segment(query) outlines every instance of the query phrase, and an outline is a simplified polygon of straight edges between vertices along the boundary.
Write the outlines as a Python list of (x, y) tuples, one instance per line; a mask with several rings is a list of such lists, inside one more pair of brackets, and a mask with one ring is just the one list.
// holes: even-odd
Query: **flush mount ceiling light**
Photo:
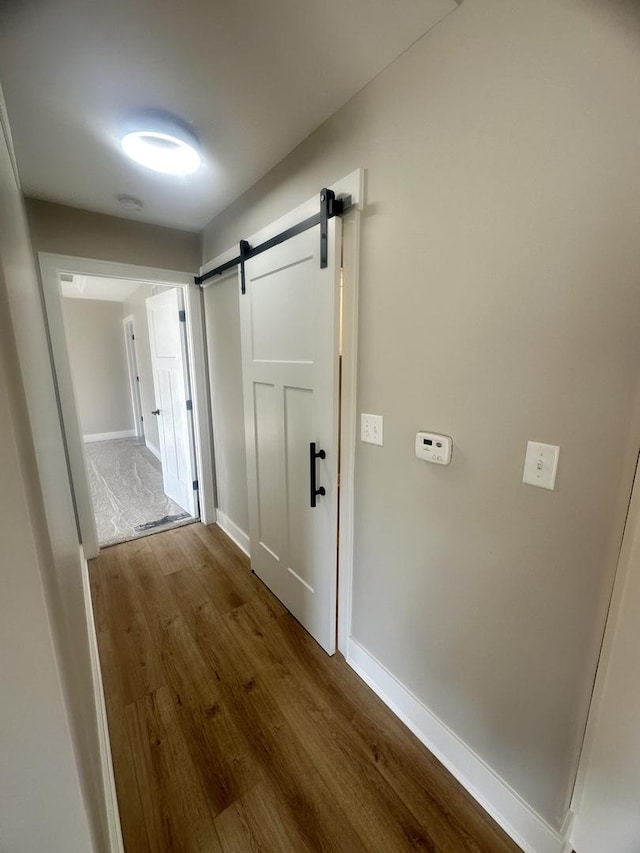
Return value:
[(162, 116), (152, 116), (146, 115), (137, 120), (130, 120), (120, 138), (120, 145), (125, 154), (138, 163), (155, 171), (171, 175), (188, 175), (194, 173), (200, 166), (201, 160), (197, 138), (179, 123)]

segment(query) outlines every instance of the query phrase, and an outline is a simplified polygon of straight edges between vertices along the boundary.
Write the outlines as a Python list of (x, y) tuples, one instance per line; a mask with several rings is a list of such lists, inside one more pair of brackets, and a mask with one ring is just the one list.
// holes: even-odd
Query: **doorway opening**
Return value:
[[(79, 539), (86, 559), (97, 556), (101, 546), (143, 536), (200, 518), (205, 525), (216, 521), (211, 424), (204, 352), (201, 295), (194, 284), (193, 273), (39, 252), (39, 263), (67, 460), (72, 485)], [(106, 323), (97, 322), (93, 314), (108, 318)]]
[(98, 545), (103, 547), (193, 521), (199, 517), (191, 384), (186, 338), (186, 320), (181, 289), (170, 285), (62, 272), (60, 282), (65, 332)]

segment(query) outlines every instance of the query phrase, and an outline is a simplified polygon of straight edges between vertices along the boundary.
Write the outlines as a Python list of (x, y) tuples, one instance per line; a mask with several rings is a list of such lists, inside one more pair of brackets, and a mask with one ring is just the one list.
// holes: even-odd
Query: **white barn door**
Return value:
[(192, 516), (197, 516), (196, 492), (194, 488), (195, 472), (192, 414), (187, 408), (187, 401), (190, 397), (189, 390), (185, 323), (179, 319), (182, 308), (182, 293), (180, 288), (172, 288), (146, 299), (146, 304), (156, 407), (154, 413), (158, 418), (161, 459), (165, 494)]
[[(337, 216), (329, 221), (328, 267), (320, 269), (320, 226), (314, 227), (246, 262), (246, 294), (240, 296), (240, 303), (252, 569), (329, 654), (334, 654), (336, 642), (339, 390), (339, 306), (341, 221)], [(307, 208), (298, 208), (300, 221), (318, 212), (317, 200)], [(324, 457), (310, 455), (315, 452), (323, 451)], [(313, 495), (315, 488), (325, 493)]]

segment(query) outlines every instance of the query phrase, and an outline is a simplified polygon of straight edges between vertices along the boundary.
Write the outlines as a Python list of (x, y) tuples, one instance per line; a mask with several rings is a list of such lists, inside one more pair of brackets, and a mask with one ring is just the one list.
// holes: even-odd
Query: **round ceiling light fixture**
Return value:
[(125, 154), (138, 163), (157, 172), (179, 176), (188, 175), (197, 171), (201, 164), (198, 141), (194, 135), (177, 121), (162, 115), (146, 113), (137, 120), (129, 120), (120, 138), (120, 145)]

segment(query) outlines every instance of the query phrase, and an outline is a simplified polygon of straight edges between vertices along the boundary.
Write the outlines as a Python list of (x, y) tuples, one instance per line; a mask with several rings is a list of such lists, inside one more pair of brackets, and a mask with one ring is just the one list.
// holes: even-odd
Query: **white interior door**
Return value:
[[(335, 652), (336, 632), (337, 563), (339, 359), (338, 346), (340, 266), (338, 242), (341, 231), (340, 219), (329, 221), (329, 261), (327, 269), (320, 269), (319, 225), (246, 262), (246, 294), (240, 296), (244, 391), (252, 568), (328, 653)], [(311, 490), (315, 473), (316, 487), (325, 489), (313, 508)], [(317, 213), (317, 201), (306, 212), (301, 208), (300, 220)], [(324, 458), (309, 458), (312, 444), (324, 452)]]
[(187, 402), (190, 398), (186, 354), (185, 324), (179, 320), (182, 307), (182, 293), (180, 288), (172, 288), (146, 299), (146, 304), (156, 405), (155, 414), (158, 418), (160, 449), (165, 494), (192, 516), (196, 515), (195, 467), (193, 448), (192, 413), (187, 407)]
[(144, 431), (143, 412), (140, 389), (140, 383), (135, 338), (135, 326), (133, 318), (131, 316), (123, 321), (124, 326), (125, 342), (128, 368), (136, 437), (144, 439)]

